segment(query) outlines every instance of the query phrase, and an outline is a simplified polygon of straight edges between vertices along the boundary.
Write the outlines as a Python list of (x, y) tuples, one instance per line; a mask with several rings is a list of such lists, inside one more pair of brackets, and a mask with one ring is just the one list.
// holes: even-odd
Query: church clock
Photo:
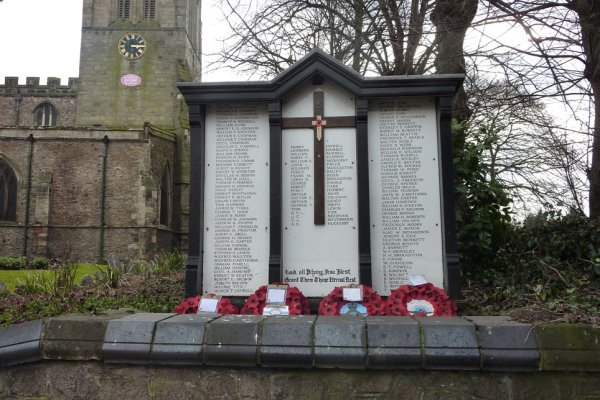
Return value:
[(146, 49), (146, 41), (144, 37), (139, 34), (135, 33), (127, 33), (119, 40), (118, 45), (118, 51), (124, 58), (129, 59), (136, 59), (141, 57), (145, 53)]

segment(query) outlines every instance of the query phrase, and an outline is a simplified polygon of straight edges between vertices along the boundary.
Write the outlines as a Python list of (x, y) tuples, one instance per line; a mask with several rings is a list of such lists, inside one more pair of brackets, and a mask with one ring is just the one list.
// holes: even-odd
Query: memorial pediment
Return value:
[(320, 49), (316, 48), (290, 67), (269, 81), (226, 82), (182, 83), (178, 86), (189, 105), (217, 101), (230, 101), (233, 97), (239, 101), (276, 101), (304, 82), (319, 82), (328, 81), (342, 88), (357, 97), (368, 98), (399, 95), (406, 96), (453, 96), (465, 76), (456, 74), (436, 75), (387, 76), (383, 77), (364, 77)]
[(363, 283), (371, 285), (383, 296), (417, 275), (457, 296), (459, 274), (454, 221), (450, 120), (452, 98), (463, 77), (458, 75), (363, 77), (320, 50), (316, 49), (271, 81), (183, 84), (179, 86), (190, 109), (191, 141), (190, 223), (187, 288), (188, 295), (211, 292), (229, 296), (247, 296), (259, 286), (273, 282), (284, 282), (298, 287), (308, 297), (321, 298), (336, 286)]

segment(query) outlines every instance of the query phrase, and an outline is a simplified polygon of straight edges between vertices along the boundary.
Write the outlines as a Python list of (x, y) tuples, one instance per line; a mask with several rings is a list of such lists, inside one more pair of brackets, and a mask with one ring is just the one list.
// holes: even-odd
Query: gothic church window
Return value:
[(51, 104), (47, 103), (42, 103), (34, 110), (35, 126), (57, 126), (57, 112), (55, 108)]
[(163, 174), (161, 179), (160, 192), (160, 198), (159, 221), (160, 225), (169, 226), (170, 202), (170, 170), (167, 164), (164, 169)]
[(155, 19), (156, 15), (156, 0), (144, 0), (144, 4), (143, 8), (144, 16), (145, 19)]
[(130, 18), (130, 0), (118, 0), (117, 13), (117, 18), (119, 19), (126, 20)]
[(17, 186), (17, 181), (16, 176), (11, 167), (6, 161), (0, 158), (0, 221), (16, 221), (16, 208)]

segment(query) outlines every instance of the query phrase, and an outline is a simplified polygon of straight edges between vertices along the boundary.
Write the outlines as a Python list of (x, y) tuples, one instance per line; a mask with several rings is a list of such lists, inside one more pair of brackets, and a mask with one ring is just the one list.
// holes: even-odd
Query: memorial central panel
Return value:
[(298, 287), (307, 296), (324, 296), (336, 286), (359, 283), (358, 275), (358, 221), (356, 153), (356, 128), (332, 127), (326, 123), (328, 117), (355, 116), (354, 97), (336, 87), (325, 84), (318, 87), (308, 84), (297, 90), (284, 100), (282, 108), (284, 120), (290, 118), (313, 117), (313, 92), (321, 89), (324, 93), (324, 114), (321, 134), (325, 149), (324, 158), (325, 221), (323, 225), (316, 224), (314, 216), (314, 190), (315, 184), (314, 141), (315, 130), (310, 128), (282, 129), (282, 249), (283, 281)]
[(204, 210), (205, 218), (203, 260), (204, 269), (203, 292), (214, 292), (224, 295), (246, 295), (252, 293), (258, 286), (268, 283), (269, 237), (269, 123), (266, 105), (246, 104), (219, 104), (207, 106), (205, 150), (206, 154)]

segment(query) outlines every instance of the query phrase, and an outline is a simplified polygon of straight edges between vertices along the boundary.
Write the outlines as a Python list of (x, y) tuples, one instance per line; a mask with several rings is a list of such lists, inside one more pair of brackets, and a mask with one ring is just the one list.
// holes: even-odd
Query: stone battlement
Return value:
[(19, 77), (5, 77), (4, 84), (0, 84), (0, 96), (13, 96), (19, 93), (23, 96), (47, 96), (76, 95), (78, 91), (80, 82), (79, 78), (69, 78), (67, 85), (61, 85), (61, 79), (56, 77), (48, 77), (46, 84), (40, 84), (40, 77), (26, 77), (26, 84), (19, 84)]

